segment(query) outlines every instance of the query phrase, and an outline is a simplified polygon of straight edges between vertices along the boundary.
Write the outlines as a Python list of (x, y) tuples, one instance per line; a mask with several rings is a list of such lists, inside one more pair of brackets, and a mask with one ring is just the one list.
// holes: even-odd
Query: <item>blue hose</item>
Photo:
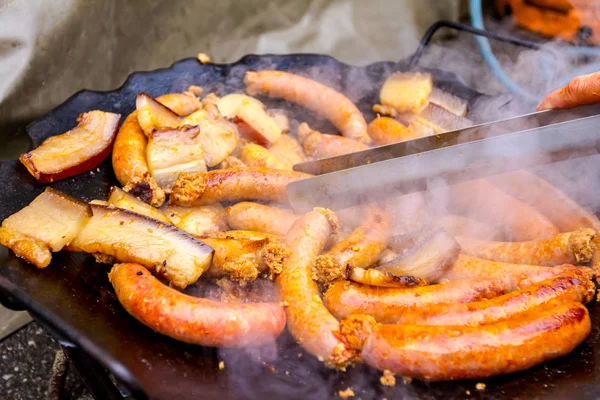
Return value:
[[(533, 95), (521, 87), (510, 78), (502, 68), (499, 62), (492, 52), (490, 44), (486, 37), (476, 36), (477, 45), (484, 60), (497, 80), (507, 88), (511, 92), (524, 97), (528, 99), (537, 101), (542, 100), (537, 96)], [(469, 4), (471, 17), (471, 23), (474, 28), (485, 29), (483, 21), (482, 4), (482, 0), (469, 0)], [(597, 48), (573, 46), (565, 49), (561, 49), (562, 54), (571, 54), (575, 56), (592, 56), (596, 57), (600, 56), (600, 49)], [(600, 64), (590, 64), (575, 71), (561, 81), (559, 87), (566, 85), (573, 77), (594, 72), (600, 70)], [(550, 78), (550, 73), (549, 58), (545, 55), (540, 58), (540, 64), (541, 73)]]

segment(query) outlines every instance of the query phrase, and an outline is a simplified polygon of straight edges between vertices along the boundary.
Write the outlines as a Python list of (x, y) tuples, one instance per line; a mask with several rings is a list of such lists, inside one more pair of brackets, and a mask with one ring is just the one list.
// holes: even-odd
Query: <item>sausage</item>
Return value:
[(569, 353), (589, 335), (591, 328), (591, 323), (587, 309), (580, 303), (543, 304), (515, 318), (482, 326), (447, 326), (393, 325), (374, 325), (362, 348), (361, 358), (367, 365), (403, 376), (433, 381), (481, 378), (523, 370), (540, 363)]
[(548, 239), (520, 242), (502, 242), (486, 241), (463, 237), (456, 237), (463, 251), (468, 254), (484, 259), (509, 263), (552, 266), (563, 264), (583, 264), (588, 262), (593, 258), (594, 246), (591, 241), (598, 234), (595, 230), (588, 228), (583, 228), (572, 232), (560, 233)]
[(345, 344), (340, 338), (338, 330), (339, 324), (335, 317), (329, 312), (322, 302), (317, 284), (312, 278), (312, 264), (328, 239), (337, 229), (337, 220), (331, 211), (317, 208), (313, 211), (309, 212), (295, 222), (287, 235), (287, 244), (291, 254), (276, 282), (285, 305), (289, 331), (299, 344), (309, 352), (331, 367), (343, 369), (353, 361), (354, 354), (347, 349)]
[(262, 146), (254, 143), (248, 143), (241, 149), (240, 160), (246, 165), (250, 167), (259, 167), (276, 169), (287, 170), (291, 170), (291, 167), (281, 162), (268, 150)]
[(599, 103), (600, 99), (600, 72), (595, 72), (590, 74), (575, 77), (564, 87), (556, 90), (545, 97), (537, 107), (537, 111), (542, 111), (548, 109), (558, 109), (571, 108), (583, 105)]
[[(146, 158), (147, 138), (140, 126), (137, 117), (137, 111), (133, 111), (126, 119), (122, 125), (116, 137), (112, 152), (112, 159), (113, 169), (118, 180), (127, 191), (158, 208), (165, 202), (165, 195), (162, 189), (158, 187), (155, 180), (150, 175)], [(157, 100), (177, 113), (184, 116), (189, 114), (200, 108), (200, 102), (192, 96), (181, 94), (168, 94), (157, 98)]]
[(542, 280), (548, 279), (560, 274), (567, 274), (580, 276), (584, 279), (591, 279), (592, 275), (592, 269), (585, 267), (578, 267), (568, 264), (551, 267), (490, 261), (467, 255), (461, 254), (452, 266), (443, 276), (443, 280), (484, 279), (499, 279), (503, 280), (514, 289), (526, 287), (539, 282)]
[(525, 170), (519, 170), (487, 178), (491, 183), (510, 195), (513, 196), (538, 210), (543, 214), (562, 232), (568, 232), (576, 230), (580, 228), (592, 228), (600, 231), (600, 222), (594, 214), (584, 209), (572, 199), (545, 180), (539, 177), (535, 174)]
[(205, 275), (212, 278), (218, 278), (227, 277), (232, 280), (243, 282), (247, 282), (252, 281), (258, 278), (259, 274), (263, 274), (268, 272), (271, 278), (282, 271), (282, 266), (285, 259), (289, 256), (289, 252), (283, 244), (276, 240), (266, 239), (259, 240), (224, 238), (202, 238), (202, 241), (212, 247), (215, 251), (210, 268)]
[(278, 240), (282, 238), (275, 235), (255, 231), (243, 230), (228, 230), (230, 231), (219, 232), (215, 232), (204, 236), (210, 238), (226, 238), (230, 239), (253, 240), (260, 240), (267, 239)]
[(312, 129), (305, 122), (299, 125), (297, 132), (299, 141), (302, 145), (303, 149), (306, 154), (315, 158), (328, 158), (369, 149), (369, 146), (360, 141), (337, 135), (325, 134)]
[(109, 277), (119, 301), (128, 313), (145, 325), (162, 334), (184, 342), (206, 346), (231, 347), (245, 347), (271, 343), (280, 335), (285, 326), (285, 312), (279, 303), (248, 303), (234, 304), (193, 297), (177, 291), (163, 284), (139, 264), (116, 264), (109, 273)]
[(392, 118), (386, 117), (378, 117), (369, 123), (368, 128), (368, 133), (375, 145), (385, 145), (415, 139), (421, 137), (418, 133), (405, 126), (400, 122)]
[(408, 310), (401, 314), (397, 314), (390, 323), (421, 325), (431, 325), (474, 326), (491, 323), (512, 318), (535, 307), (554, 301), (587, 303), (593, 298), (595, 291), (595, 284), (590, 280), (574, 275), (559, 275), (526, 288), (503, 295), (492, 299), (462, 304), (439, 304), (417, 309)]
[(181, 173), (173, 185), (172, 192), (170, 198), (170, 204), (188, 207), (218, 203), (224, 201), (256, 200), (277, 201), (287, 201), (286, 187), (288, 183), (310, 177), (311, 175), (299, 172), (260, 168), (233, 168), (229, 169), (212, 170), (206, 173)]
[(285, 236), (298, 217), (291, 213), (278, 208), (251, 202), (241, 202), (226, 208), (227, 218), (227, 222), (231, 228), (239, 230), (248, 230), (268, 233), (281, 236)]
[(492, 298), (510, 291), (512, 287), (500, 279), (488, 279), (472, 280), (468, 279), (448, 282), (440, 284), (410, 288), (384, 288), (362, 285), (345, 281), (337, 281), (324, 293), (324, 302), (328, 309), (336, 318), (341, 319), (345, 318), (352, 314), (365, 314), (371, 316), (380, 322), (392, 321), (396, 316), (410, 309), (421, 307), (427, 307), (433, 304), (464, 303)]
[(346, 137), (367, 143), (371, 141), (367, 133), (367, 125), (363, 116), (354, 103), (342, 94), (327, 86), (305, 77), (281, 71), (267, 70), (258, 72), (247, 72), (245, 76), (246, 91), (250, 95), (265, 95), (271, 97), (281, 98), (303, 106), (331, 121), (336, 128)]
[(344, 277), (348, 267), (366, 268), (377, 262), (382, 252), (386, 249), (390, 236), (389, 218), (384, 210), (375, 205), (368, 205), (363, 216), (364, 221), (349, 234), (346, 238), (339, 242), (330, 250), (316, 259), (313, 278), (326, 285)]
[(558, 228), (547, 219), (543, 214), (519, 200), (506, 194), (486, 180), (479, 179), (448, 186), (448, 207), (452, 213), (457, 213), (497, 227), (505, 227), (507, 240), (521, 241), (547, 238), (559, 233)]

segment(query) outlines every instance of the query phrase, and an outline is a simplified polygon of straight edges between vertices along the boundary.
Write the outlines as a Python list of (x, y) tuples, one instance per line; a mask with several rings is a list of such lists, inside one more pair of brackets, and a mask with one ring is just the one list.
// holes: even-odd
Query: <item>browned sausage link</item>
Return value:
[(344, 278), (347, 267), (366, 268), (377, 262), (382, 252), (386, 249), (390, 236), (389, 217), (386, 212), (376, 205), (369, 205), (366, 209), (363, 217), (364, 221), (343, 240), (336, 244), (331, 250), (317, 258), (315, 265), (313, 278), (324, 284), (328, 285), (337, 280)]
[(448, 206), (451, 211), (499, 227), (503, 227), (506, 231), (506, 236), (511, 240), (521, 241), (547, 238), (556, 234), (560, 231), (542, 214), (528, 205), (508, 195), (484, 179), (478, 179), (450, 186), (448, 192)]
[(227, 169), (214, 170), (204, 173), (181, 173), (174, 183), (170, 199), (170, 204), (190, 207), (200, 205), (212, 204), (224, 201), (257, 200), (276, 201), (287, 201), (286, 187), (288, 183), (310, 177), (311, 175), (299, 172), (261, 168), (233, 168)]
[(246, 89), (249, 95), (263, 95), (280, 98), (299, 104), (331, 121), (336, 128), (346, 137), (369, 143), (370, 139), (367, 133), (367, 125), (363, 116), (354, 103), (342, 94), (329, 87), (308, 78), (286, 72), (267, 70), (258, 72), (247, 72), (245, 78)]
[(186, 342), (206, 346), (239, 347), (254, 346), (273, 342), (285, 328), (285, 315), (282, 305), (275, 303), (230, 304), (189, 296), (170, 288), (151, 275), (148, 270), (137, 264), (116, 264), (108, 275), (119, 300), (128, 313), (150, 328), (169, 337)]
[(461, 237), (456, 238), (465, 253), (484, 259), (509, 263), (552, 266), (563, 264), (581, 264), (589, 262), (593, 258), (594, 246), (592, 240), (596, 235), (596, 230), (585, 228), (573, 232), (561, 233), (547, 239), (522, 242), (501, 242), (487, 241)]
[(436, 227), (440, 227), (449, 233), (454, 236), (463, 236), (486, 240), (497, 240), (501, 235), (498, 229), (488, 224), (483, 223), (473, 219), (456, 215), (446, 215), (434, 219), (433, 225)]
[(208, 277), (217, 278), (227, 277), (232, 280), (243, 282), (247, 282), (252, 281), (258, 278), (259, 274), (263, 274), (268, 272), (271, 278), (282, 271), (282, 263), (289, 254), (285, 245), (277, 241), (269, 239), (258, 240), (219, 238), (202, 238), (201, 240), (207, 244), (215, 250), (210, 269), (206, 273)]
[(595, 293), (595, 284), (590, 280), (574, 275), (559, 275), (529, 287), (503, 295), (493, 299), (461, 304), (447, 304), (431, 305), (425, 308), (413, 309), (397, 315), (393, 318), (392, 323), (423, 325), (447, 325), (462, 326), (466, 325), (473, 326), (492, 323), (502, 320), (506, 320), (540, 305), (553, 301), (588, 303), (593, 297)]
[[(146, 158), (147, 139), (138, 122), (136, 110), (125, 119), (116, 137), (112, 153), (113, 169), (117, 178), (127, 191), (139, 197), (146, 202), (158, 207), (164, 203), (165, 195), (150, 175)], [(187, 115), (199, 109), (200, 103), (194, 97), (182, 94), (167, 94), (156, 99), (180, 115)]]
[(443, 275), (442, 279), (447, 280), (478, 279), (500, 279), (515, 288), (523, 288), (560, 274), (573, 274), (579, 276), (583, 279), (591, 279), (593, 274), (591, 269), (586, 267), (578, 267), (568, 264), (553, 267), (549, 267), (533, 265), (508, 263), (486, 260), (463, 254), (461, 254), (456, 261), (447, 272)]
[(526, 203), (532, 207), (538, 210), (543, 214), (562, 232), (567, 232), (576, 230), (580, 228), (592, 228), (596, 230), (600, 230), (600, 222), (594, 214), (584, 209), (572, 199), (545, 180), (533, 173), (523, 170), (511, 172), (487, 178), (491, 183), (507, 193)]
[(227, 217), (227, 222), (232, 229), (257, 231), (276, 235), (285, 236), (292, 225), (299, 218), (296, 215), (278, 208), (251, 202), (240, 202), (226, 209)]
[(302, 217), (292, 226), (287, 236), (287, 243), (291, 254), (276, 282), (285, 305), (289, 331), (298, 342), (309, 352), (332, 367), (343, 369), (353, 360), (354, 354), (348, 351), (345, 344), (339, 337), (338, 333), (339, 324), (323, 304), (317, 284), (311, 277), (312, 264), (323, 247), (326, 241), (337, 229), (337, 221), (334, 214), (327, 210), (315, 209)]
[(376, 325), (368, 336), (362, 350), (362, 360), (369, 365), (382, 370), (386, 369), (398, 375), (434, 381), (461, 379), (481, 378), (523, 370), (540, 363), (569, 353), (589, 335), (591, 328), (591, 323), (586, 307), (578, 303), (559, 303), (552, 306), (544, 304), (529, 311), (515, 318), (483, 326), (462, 326)]
[(299, 125), (297, 132), (298, 138), (306, 154), (315, 158), (327, 158), (369, 149), (369, 146), (360, 141), (337, 135), (325, 134), (312, 129), (305, 122)]
[(487, 280), (461, 280), (440, 284), (410, 288), (384, 288), (362, 285), (345, 281), (339, 281), (333, 284), (326, 292), (324, 296), (324, 302), (333, 315), (339, 319), (345, 318), (352, 314), (365, 314), (371, 316), (380, 322), (393, 321), (396, 315), (417, 307), (426, 307), (433, 304), (456, 303), (463, 303), (492, 298), (510, 291), (512, 287), (499, 280), (485, 279)]

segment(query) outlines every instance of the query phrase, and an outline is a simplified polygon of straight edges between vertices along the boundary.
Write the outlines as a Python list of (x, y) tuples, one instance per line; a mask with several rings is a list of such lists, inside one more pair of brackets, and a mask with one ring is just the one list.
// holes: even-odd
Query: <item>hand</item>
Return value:
[(549, 109), (574, 108), (574, 107), (596, 103), (600, 102), (600, 72), (596, 72), (591, 74), (579, 76), (574, 78), (564, 87), (553, 92), (546, 96), (538, 106), (537, 111)]

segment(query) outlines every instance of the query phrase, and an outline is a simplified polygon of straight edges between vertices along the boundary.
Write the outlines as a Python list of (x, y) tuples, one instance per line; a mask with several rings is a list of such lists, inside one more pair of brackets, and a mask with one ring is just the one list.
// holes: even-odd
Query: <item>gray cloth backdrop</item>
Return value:
[(212, 0), (0, 0), (0, 135), (6, 137), (8, 127), (16, 122), (29, 120), (44, 113), (81, 88), (107, 90), (120, 86), (130, 72), (165, 67), (179, 59), (205, 52), (218, 62), (231, 62), (248, 53), (316, 52), (330, 54), (346, 62), (363, 64), (379, 60), (391, 60), (406, 56), (413, 51), (420, 37), (429, 25), (439, 19), (457, 19), (460, 12), (459, 0)]

